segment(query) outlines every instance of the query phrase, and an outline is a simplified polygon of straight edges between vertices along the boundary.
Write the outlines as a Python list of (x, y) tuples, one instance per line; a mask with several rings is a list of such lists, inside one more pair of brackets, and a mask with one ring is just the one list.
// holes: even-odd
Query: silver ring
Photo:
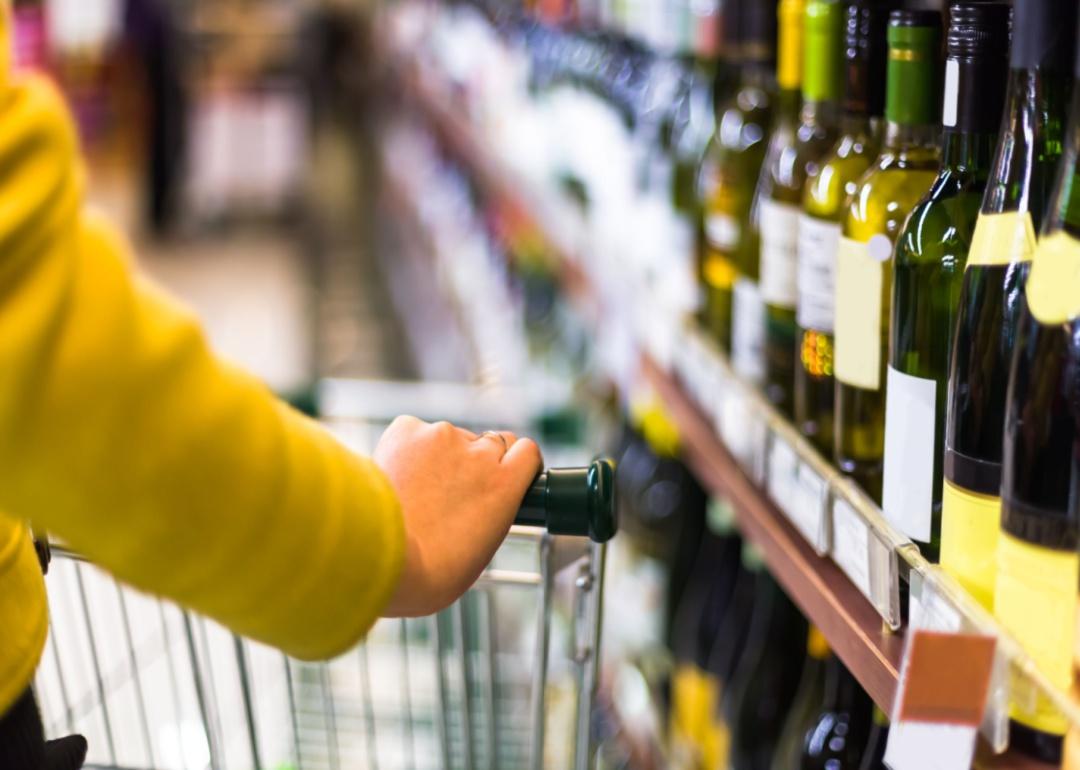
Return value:
[(501, 434), (497, 432), (488, 430), (490, 431), (484, 431), (480, 436), (480, 438), (492, 438), (498, 440), (503, 446), (505, 452), (509, 452), (509, 445), (506, 438)]

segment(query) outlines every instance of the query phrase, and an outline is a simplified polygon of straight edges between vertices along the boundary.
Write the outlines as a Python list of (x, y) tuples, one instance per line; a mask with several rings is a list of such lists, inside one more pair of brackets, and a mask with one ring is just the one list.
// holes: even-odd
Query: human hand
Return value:
[(389, 478), (399, 497), (406, 529), (406, 553), (403, 571), (396, 591), (384, 613), (389, 616), (421, 616), (437, 612), (455, 601), (476, 581), (505, 538), (528, 487), (542, 468), (542, 457), (535, 442), (501, 431), (505, 444), (493, 435), (480, 436), (445, 422), (429, 424), (413, 417), (399, 417), (389, 426), (376, 447), (373, 459)]

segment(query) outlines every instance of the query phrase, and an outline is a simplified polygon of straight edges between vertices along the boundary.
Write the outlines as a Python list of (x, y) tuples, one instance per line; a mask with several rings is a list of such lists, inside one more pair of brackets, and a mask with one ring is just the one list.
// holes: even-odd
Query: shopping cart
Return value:
[[(508, 540), (475, 587), (450, 609), (426, 619), (381, 621), (360, 647), (332, 662), (317, 664), (296, 661), (262, 645), (236, 637), (215, 623), (126, 588), (76, 555), (56, 547), (48, 581), (52, 629), (36, 686), (49, 735), (82, 732), (91, 743), (87, 767), (126, 770), (269, 770), (541, 768), (585, 768), (593, 765), (595, 750), (590, 721), (597, 682), (606, 540), (615, 533), (612, 467), (597, 461), (587, 468), (545, 471), (532, 484)], [(565, 623), (551, 609), (562, 600), (569, 608)], [(552, 654), (554, 639), (570, 650), (563, 660)]]

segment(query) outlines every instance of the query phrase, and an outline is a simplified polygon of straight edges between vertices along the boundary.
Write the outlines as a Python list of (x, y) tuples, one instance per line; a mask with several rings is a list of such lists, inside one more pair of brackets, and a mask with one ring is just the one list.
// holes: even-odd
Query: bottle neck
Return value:
[(840, 122), (840, 107), (835, 101), (817, 101), (803, 100), (800, 112), (800, 122), (804, 124), (817, 124), (834, 125)]
[(873, 132), (873, 128), (870, 116), (864, 113), (845, 111), (840, 121), (841, 132), (845, 135), (852, 136), (870, 136)]
[(1080, 237), (1080, 88), (1074, 87), (1066, 143), (1055, 183), (1051, 202), (1044, 229), (1044, 235), (1063, 228), (1075, 237)]
[(798, 119), (800, 114), (801, 100), (801, 91), (798, 89), (782, 89), (777, 92), (777, 113), (780, 120), (786, 120), (792, 122)]
[(905, 150), (936, 147), (940, 138), (940, 128), (935, 124), (914, 125), (892, 121), (886, 121), (885, 128), (884, 146), (891, 150)]
[(984, 205), (986, 213), (1022, 210), (1029, 211), (1034, 222), (1040, 222), (1048, 204), (1057, 163), (1063, 150), (1065, 105), (1071, 86), (1071, 79), (1066, 73), (1034, 68), (1011, 70), (1006, 101), (1006, 117), (991, 173), (991, 179)]
[(944, 134), (942, 167), (950, 171), (988, 175), (997, 143), (997, 135), (989, 133), (978, 133), (947, 129)]
[(742, 67), (741, 85), (745, 88), (757, 88), (763, 90), (771, 90), (774, 83), (774, 76), (771, 63), (764, 61), (754, 61), (743, 62)]

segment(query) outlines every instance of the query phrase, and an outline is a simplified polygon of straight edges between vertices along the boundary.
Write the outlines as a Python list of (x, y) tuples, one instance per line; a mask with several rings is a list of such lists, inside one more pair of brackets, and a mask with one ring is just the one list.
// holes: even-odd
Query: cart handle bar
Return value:
[(595, 542), (602, 543), (611, 539), (617, 531), (616, 501), (613, 463), (608, 460), (596, 460), (587, 467), (544, 470), (536, 477), (525, 496), (514, 523), (521, 525), (545, 527), (549, 533), (557, 535), (587, 536)]

